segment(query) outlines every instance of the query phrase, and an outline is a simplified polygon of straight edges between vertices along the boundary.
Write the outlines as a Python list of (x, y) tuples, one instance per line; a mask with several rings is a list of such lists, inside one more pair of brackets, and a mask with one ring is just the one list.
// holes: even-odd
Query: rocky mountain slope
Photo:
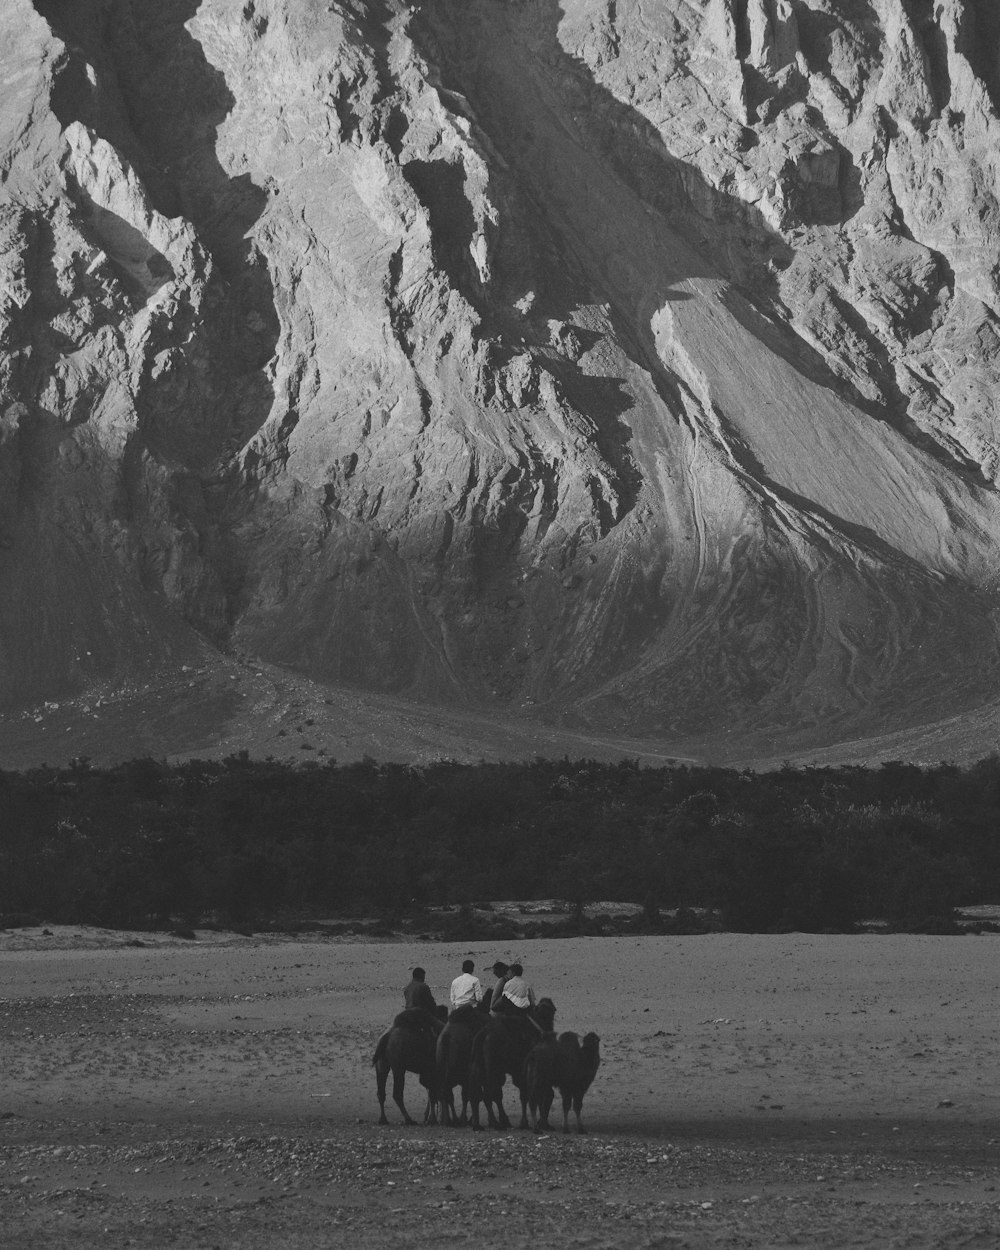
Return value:
[(6, 0), (0, 18), (0, 689), (4, 707), (91, 695), (228, 654), (255, 656), (325, 682), (587, 729), (680, 741), (824, 744), (987, 710), (1000, 692), (997, 642), (1000, 445), (1000, 16), (991, 0), (164, 0)]

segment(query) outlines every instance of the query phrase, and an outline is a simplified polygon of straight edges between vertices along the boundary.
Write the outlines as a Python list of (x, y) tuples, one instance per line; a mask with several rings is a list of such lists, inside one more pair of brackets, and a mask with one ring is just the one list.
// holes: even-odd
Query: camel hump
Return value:
[(407, 1008), (397, 1014), (393, 1021), (393, 1027), (401, 1028), (411, 1032), (429, 1032), (439, 1033), (443, 1027), (443, 1022), (437, 1015), (422, 1008)]
[(558, 1044), (560, 1048), (569, 1053), (576, 1054), (580, 1052), (580, 1039), (578, 1034), (573, 1031), (566, 1031), (558, 1035)]
[(393, 1020), (393, 1027), (413, 1029), (421, 1029), (427, 1027), (427, 1016), (422, 1008), (406, 1008), (395, 1016)]
[(599, 1036), (593, 1032), (588, 1032), (583, 1039), (580, 1052), (582, 1069), (586, 1080), (593, 1080), (600, 1063)]

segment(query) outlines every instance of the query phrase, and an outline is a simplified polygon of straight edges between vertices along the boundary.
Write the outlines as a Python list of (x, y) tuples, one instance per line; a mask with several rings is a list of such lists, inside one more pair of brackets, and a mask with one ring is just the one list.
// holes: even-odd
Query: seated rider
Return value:
[(465, 959), (462, 964), (462, 973), (451, 983), (450, 994), (450, 1003), (453, 1011), (463, 1007), (472, 1008), (478, 1005), (482, 999), (483, 993), (480, 981), (474, 974), (474, 962), (470, 959)]
[(535, 995), (532, 987), (524, 978), (522, 965), (515, 963), (509, 966), (509, 974), (500, 988), (499, 1001), (495, 1002), (493, 1010), (523, 1016), (528, 1016), (535, 1005)]
[(491, 970), (497, 979), (496, 984), (492, 987), (490, 1001), (490, 1012), (499, 1012), (503, 1010), (504, 1005), (501, 1000), (503, 988), (510, 974), (508, 965), (500, 960), (496, 960)]
[(403, 990), (405, 1009), (395, 1017), (394, 1025), (427, 1032), (434, 1036), (443, 1028), (443, 1022), (440, 1016), (445, 1013), (443, 1008), (438, 1008), (431, 990), (425, 981), (425, 970), (421, 967), (415, 967), (412, 971), (411, 980)]
[(416, 967), (412, 969), (411, 980), (403, 989), (404, 1004), (407, 1009), (421, 1008), (435, 1015), (436, 1003), (432, 992), (425, 980), (425, 970), (421, 967)]

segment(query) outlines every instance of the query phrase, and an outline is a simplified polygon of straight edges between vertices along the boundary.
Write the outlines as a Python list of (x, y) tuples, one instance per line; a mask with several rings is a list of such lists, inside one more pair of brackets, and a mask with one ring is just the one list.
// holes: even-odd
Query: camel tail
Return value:
[(391, 1030), (387, 1030), (380, 1038), (376, 1046), (371, 1062), (372, 1067), (377, 1065), (384, 1057), (387, 1047), (389, 1037)]

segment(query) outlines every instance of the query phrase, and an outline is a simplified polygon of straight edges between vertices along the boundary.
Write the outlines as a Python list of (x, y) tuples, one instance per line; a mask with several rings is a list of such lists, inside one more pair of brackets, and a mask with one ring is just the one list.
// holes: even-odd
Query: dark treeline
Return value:
[(395, 919), (423, 906), (472, 904), (475, 900), (561, 898), (578, 907), (593, 899), (639, 903), (648, 928), (668, 909), (711, 908), (731, 930), (849, 930), (861, 920), (878, 917), (897, 929), (931, 929), (947, 922), (956, 905), (1000, 900), (1000, 760), (994, 757), (973, 766), (792, 769), (760, 774), (715, 768), (639, 768), (635, 763), (549, 762), (412, 767), (392, 764), (296, 765), (240, 757), (218, 762), (196, 761), (174, 765), (145, 759), (102, 770), (81, 762), (67, 768), (0, 774), (0, 913), (65, 922), (128, 926), (206, 922), (245, 924), (269, 920), (373, 913)]

